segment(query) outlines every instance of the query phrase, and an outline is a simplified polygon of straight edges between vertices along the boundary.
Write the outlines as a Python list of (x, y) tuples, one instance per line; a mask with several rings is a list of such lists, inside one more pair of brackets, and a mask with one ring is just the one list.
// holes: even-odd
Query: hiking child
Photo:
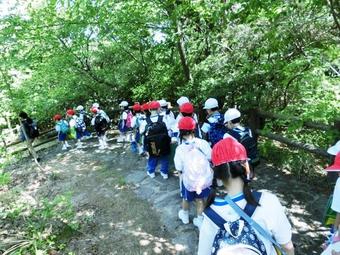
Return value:
[[(169, 127), (171, 127), (175, 121), (175, 117), (173, 112), (169, 109), (169, 103), (165, 100), (163, 99), (158, 101), (159, 102), (161, 106), (160, 111), (160, 115), (165, 117), (164, 118), (165, 122), (167, 123)], [(171, 133), (168, 134), (171, 136)]]
[(240, 123), (241, 119), (241, 114), (239, 110), (235, 108), (230, 108), (225, 112), (224, 117), (224, 123), (228, 130), (226, 135), (225, 133), (225, 138), (228, 134), (233, 137), (245, 147), (248, 155), (249, 161), (248, 161), (251, 167), (252, 174), (254, 175), (254, 171), (256, 166), (260, 164), (259, 152), (257, 148), (257, 142), (253, 137), (251, 129), (247, 127), (243, 127)]
[(21, 141), (26, 141), (27, 147), (29, 152), (34, 159), (39, 162), (40, 160), (33, 146), (33, 143), (35, 139), (39, 136), (39, 133), (36, 122), (35, 122), (29, 117), (27, 113), (23, 111), (19, 113), (20, 121), (20, 135)]
[(109, 120), (108, 116), (104, 112), (97, 108), (92, 107), (91, 110), (92, 114), (93, 112), (93, 117), (91, 121), (91, 123), (95, 130), (98, 138), (99, 144), (99, 149), (105, 149), (109, 146), (107, 144), (106, 131), (108, 130), (109, 126)]
[(160, 172), (163, 179), (168, 179), (169, 162), (170, 146), (170, 138), (168, 134), (168, 128), (162, 116), (159, 115), (160, 108), (160, 104), (156, 101), (152, 101), (149, 105), (150, 112), (150, 116), (145, 118), (147, 119), (141, 123), (140, 129), (140, 133), (144, 135), (144, 146), (149, 155), (147, 166), (147, 173), (151, 178), (155, 178), (155, 170), (157, 166), (158, 162), (160, 162), (161, 166)]
[(118, 124), (118, 128), (120, 133), (119, 139), (118, 137), (117, 142), (123, 142), (126, 140), (131, 140), (131, 139), (130, 135), (128, 138), (127, 135), (128, 131), (131, 131), (132, 125), (131, 127), (132, 117), (133, 117), (132, 113), (129, 109), (129, 106), (127, 101), (122, 101), (119, 105), (121, 112)]
[[(71, 135), (71, 139), (72, 138), (77, 140), (76, 147), (78, 148), (82, 148), (82, 144), (81, 140), (84, 134), (84, 132), (86, 128), (84, 121), (77, 117), (76, 113), (73, 109), (69, 109), (66, 113), (68, 118), (69, 118), (69, 126)], [(75, 136), (71, 133), (75, 132)]]
[(77, 116), (81, 122), (82, 121), (85, 125), (85, 129), (83, 133), (83, 138), (90, 138), (91, 136), (91, 134), (88, 129), (91, 125), (91, 118), (89, 114), (87, 113), (82, 105), (78, 105), (76, 108), (77, 114)]
[(180, 133), (181, 144), (176, 149), (174, 160), (176, 169), (180, 174), (182, 201), (182, 208), (178, 213), (178, 217), (182, 220), (183, 224), (189, 224), (189, 210), (190, 202), (195, 200), (197, 216), (193, 220), (193, 224), (199, 228), (203, 220), (202, 211), (203, 213), (205, 199), (209, 196), (210, 191), (210, 187), (212, 183), (213, 175), (209, 162), (211, 158), (211, 149), (209, 143), (202, 139), (195, 137), (196, 121), (191, 117), (186, 116), (181, 118), (178, 125)]
[(142, 108), (140, 104), (139, 103), (135, 103), (132, 108), (133, 111), (132, 112), (133, 115), (132, 122), (131, 126), (133, 130), (133, 133), (131, 141), (131, 150), (132, 152), (142, 154), (143, 152), (141, 141), (141, 137), (139, 129), (140, 125), (143, 120), (145, 120), (145, 116), (141, 113)]
[(67, 139), (67, 135), (69, 131), (69, 126), (68, 122), (64, 119), (63, 118), (60, 114), (56, 114), (53, 118), (53, 119), (55, 122), (55, 129), (57, 132), (58, 141), (62, 144), (62, 150), (66, 150), (69, 147), (71, 147), (68, 143), (66, 139)]
[(219, 250), (223, 248), (223, 252), (227, 252), (227, 246), (236, 246), (256, 251), (256, 254), (269, 255), (276, 255), (275, 246), (287, 255), (294, 255), (294, 247), (291, 240), (292, 236), (292, 231), (291, 226), (285, 214), (284, 209), (276, 196), (266, 191), (252, 191), (249, 186), (250, 174), (249, 166), (247, 162), (247, 155), (245, 147), (230, 136), (218, 142), (212, 149), (212, 159), (214, 175), (218, 182), (222, 182), (225, 189), (226, 196), (216, 197), (213, 191), (206, 204), (208, 205), (204, 211), (204, 219), (200, 229), (198, 255), (218, 254)]
[(336, 148), (339, 143), (329, 148), (327, 152), (330, 154), (337, 152), (336, 157), (335, 155), (334, 163), (325, 169), (328, 173), (336, 173), (338, 176), (333, 193), (333, 195), (331, 199), (330, 209), (333, 211), (330, 216), (332, 216), (331, 218), (327, 220), (332, 222), (333, 224), (330, 237), (325, 246), (326, 246), (332, 243), (332, 242), (335, 238), (340, 239), (340, 148)]
[(219, 141), (223, 139), (223, 137), (227, 130), (223, 123), (224, 119), (223, 115), (218, 111), (219, 109), (218, 101), (214, 98), (210, 98), (205, 101), (204, 108), (207, 112), (206, 122), (203, 124), (201, 129), (203, 133), (206, 137), (212, 147)]

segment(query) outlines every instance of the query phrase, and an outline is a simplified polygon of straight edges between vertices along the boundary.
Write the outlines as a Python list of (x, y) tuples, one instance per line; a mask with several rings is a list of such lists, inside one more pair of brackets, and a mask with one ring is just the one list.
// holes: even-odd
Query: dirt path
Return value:
[[(177, 212), (180, 206), (180, 201), (177, 177), (172, 176), (167, 180), (163, 180), (158, 173), (155, 179), (148, 178), (145, 171), (146, 160), (130, 153), (127, 145), (117, 144), (111, 141), (109, 150), (101, 151), (95, 147), (96, 140), (86, 141), (87, 147), (81, 150), (71, 150), (67, 152), (62, 152), (59, 147), (54, 146), (44, 152), (42, 165), (46, 171), (37, 182), (35, 171), (30, 161), (25, 160), (10, 168), (14, 179), (14, 186), (19, 186), (25, 191), (27, 196), (35, 199), (45, 197), (50, 198), (68, 191), (72, 192), (72, 202), (76, 209), (77, 215), (82, 216), (81, 228), (77, 236), (72, 237), (68, 244), (65, 254), (70, 251), (76, 254), (195, 254), (197, 249), (198, 231), (192, 224), (184, 225), (177, 219)], [(281, 201), (288, 209), (289, 218), (294, 226), (294, 240), (297, 245), (297, 254), (320, 254), (320, 244), (324, 238), (327, 229), (321, 227), (320, 221), (326, 201), (326, 195), (317, 195), (313, 188), (294, 179), (294, 177), (275, 170), (268, 165), (263, 165), (257, 172), (257, 179), (253, 184), (254, 188), (270, 190), (279, 196)], [(194, 214), (192, 209), (191, 220)]]

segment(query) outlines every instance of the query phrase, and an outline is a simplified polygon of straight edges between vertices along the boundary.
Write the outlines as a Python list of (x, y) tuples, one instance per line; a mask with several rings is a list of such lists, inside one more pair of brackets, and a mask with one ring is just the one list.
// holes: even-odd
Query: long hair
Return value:
[[(256, 201), (252, 194), (251, 189), (249, 185), (249, 181), (247, 177), (246, 169), (245, 169), (244, 165), (247, 161), (232, 161), (234, 162), (225, 163), (217, 166), (213, 168), (214, 172), (214, 178), (222, 180), (225, 184), (230, 178), (236, 178), (240, 177), (243, 181), (244, 182), (243, 191), (245, 198), (247, 202), (253, 205), (259, 205)], [(208, 207), (213, 203), (216, 196), (216, 191), (212, 190), (209, 197), (208, 196), (207, 207)]]
[(180, 137), (180, 143), (182, 143), (184, 135), (185, 136), (189, 136), (187, 135), (193, 134), (194, 136), (195, 132), (194, 130), (180, 130), (179, 139)]

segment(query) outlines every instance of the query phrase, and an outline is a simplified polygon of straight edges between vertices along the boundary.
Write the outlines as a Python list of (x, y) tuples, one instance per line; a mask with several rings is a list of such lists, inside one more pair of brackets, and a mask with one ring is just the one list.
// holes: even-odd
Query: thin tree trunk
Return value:
[(176, 23), (177, 31), (179, 38), (177, 43), (177, 47), (179, 52), (181, 62), (184, 74), (184, 76), (187, 82), (192, 81), (192, 77), (187, 59), (185, 48), (184, 36), (182, 31), (181, 29), (181, 25), (180, 21), (177, 21)]

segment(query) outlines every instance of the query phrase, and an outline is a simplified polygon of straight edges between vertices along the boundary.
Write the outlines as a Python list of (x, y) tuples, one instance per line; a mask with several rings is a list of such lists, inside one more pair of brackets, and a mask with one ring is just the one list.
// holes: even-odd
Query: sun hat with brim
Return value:
[(328, 154), (335, 155), (339, 152), (340, 152), (340, 139), (335, 145), (330, 147), (327, 151)]
[(334, 163), (330, 166), (324, 169), (327, 171), (330, 172), (340, 172), (340, 152), (338, 152), (335, 158)]
[(234, 139), (230, 137), (228, 137), (220, 141), (213, 146), (211, 158), (214, 166), (222, 165), (223, 164), (234, 161), (241, 161), (246, 160), (248, 159), (246, 150), (244, 146), (240, 143)]

